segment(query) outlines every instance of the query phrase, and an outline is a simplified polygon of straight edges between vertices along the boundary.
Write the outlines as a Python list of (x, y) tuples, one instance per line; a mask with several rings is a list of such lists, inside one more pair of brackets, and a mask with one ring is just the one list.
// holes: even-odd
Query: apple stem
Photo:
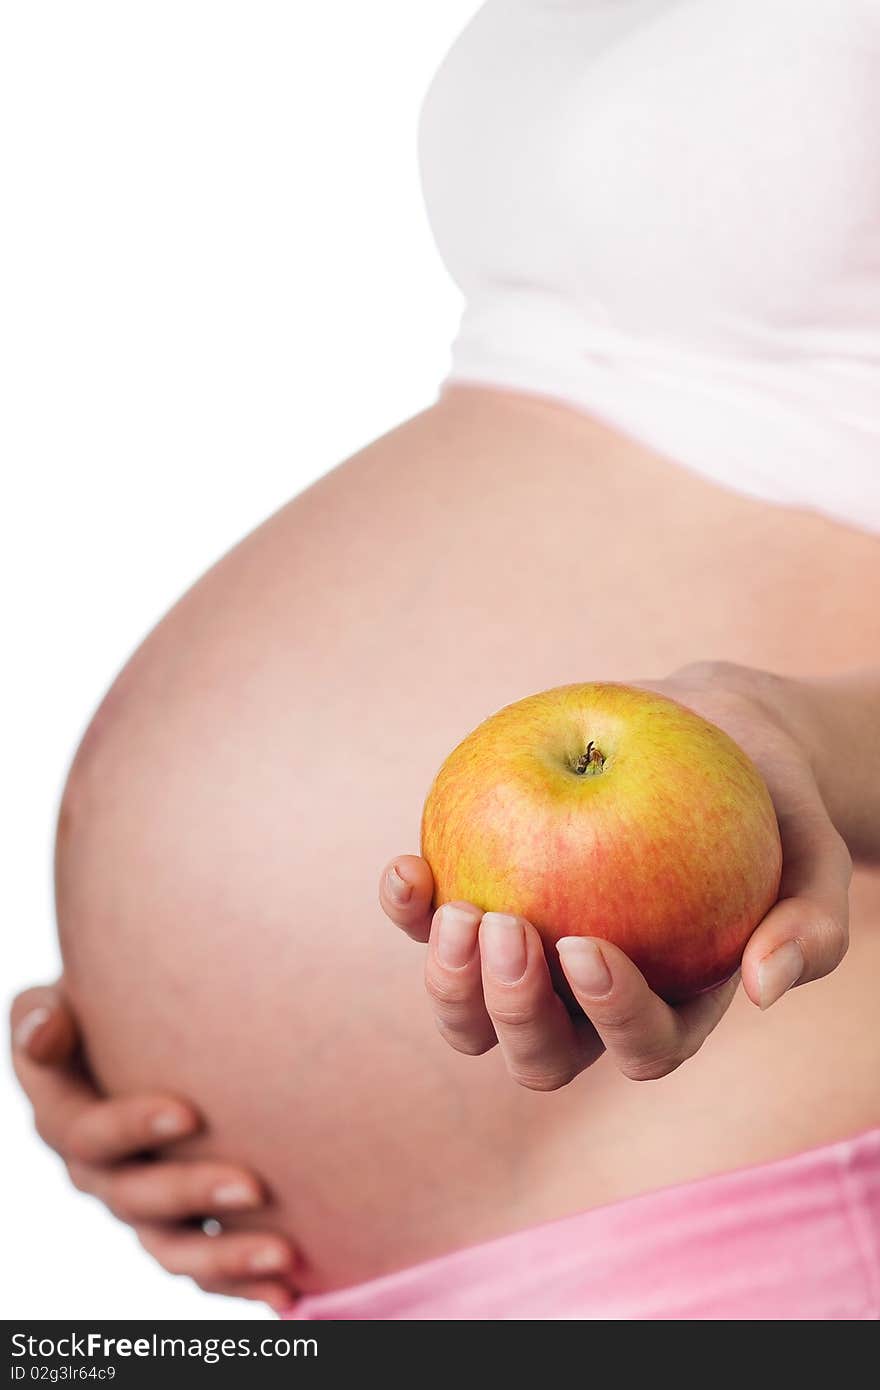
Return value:
[(586, 750), (580, 756), (574, 766), (573, 770), (578, 775), (595, 775), (603, 770), (605, 760), (603, 755), (591, 739)]

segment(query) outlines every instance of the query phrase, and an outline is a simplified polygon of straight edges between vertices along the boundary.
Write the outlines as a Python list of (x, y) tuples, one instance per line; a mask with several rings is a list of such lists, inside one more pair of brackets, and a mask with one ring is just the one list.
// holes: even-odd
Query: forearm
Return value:
[(826, 678), (786, 679), (776, 683), (784, 718), (806, 747), (827, 811), (855, 860), (880, 865), (880, 668), (875, 667)]

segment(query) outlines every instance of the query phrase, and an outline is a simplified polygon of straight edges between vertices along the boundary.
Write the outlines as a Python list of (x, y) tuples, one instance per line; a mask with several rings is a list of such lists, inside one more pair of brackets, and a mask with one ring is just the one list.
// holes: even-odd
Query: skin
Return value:
[[(747, 996), (764, 1011), (795, 986), (823, 978), (839, 965), (847, 951), (852, 860), (846, 840), (830, 817), (815, 773), (824, 753), (818, 718), (810, 731), (798, 716), (810, 708), (810, 684), (779, 681), (766, 673), (709, 662), (645, 688), (676, 698), (726, 729), (752, 757), (770, 789), (783, 843), (783, 873), (778, 899), (750, 937), (735, 978), (676, 1007), (654, 994), (635, 965), (612, 943), (597, 938), (565, 937), (556, 944), (562, 971), (584, 1016), (572, 1018), (553, 988), (548, 962), (535, 927), (522, 916), (483, 912), (461, 899), (430, 911), (436, 888), (427, 860), (404, 856), (386, 868), (379, 895), (388, 916), (414, 940), (429, 943), (424, 979), (439, 1031), (454, 1049), (474, 1056), (499, 1045), (511, 1078), (530, 1089), (551, 1090), (567, 1084), (608, 1050), (623, 1075), (638, 1081), (661, 1079), (696, 1054), (730, 1006), (741, 978)], [(848, 682), (839, 684), (837, 709), (851, 709), (852, 692)], [(864, 810), (841, 820), (845, 831), (863, 824)], [(869, 859), (880, 859), (880, 834), (875, 826)], [(863, 731), (874, 742), (876, 714)], [(880, 694), (880, 672), (872, 682)]]
[[(875, 785), (855, 728), (873, 730), (869, 682), (859, 696), (833, 688), (835, 677), (877, 662), (878, 540), (817, 516), (764, 505), (697, 479), (588, 417), (534, 398), (462, 386), (302, 494), (205, 576), (145, 642), (102, 705), (71, 770), (58, 833), (58, 900), (67, 1000), (83, 1033), (84, 1054), (53, 1066), (27, 1055), (46, 1026), (76, 1037), (65, 1010), (54, 1005), (17, 1055), (41, 1128), (88, 1187), (136, 1224), (158, 1257), (210, 1285), (282, 1294), (266, 1272), (208, 1265), (209, 1240), (173, 1222), (187, 1211), (174, 1151), (202, 1176), (209, 1161), (261, 1174), (264, 1205), (224, 1218), (224, 1242), (265, 1230), (285, 1238), (284, 1286), (317, 1290), (357, 1281), (456, 1247), (655, 1187), (796, 1151), (880, 1124), (880, 1039), (876, 1019), (880, 887), (866, 811), (851, 809)], [(707, 711), (777, 780), (786, 862), (785, 900), (764, 920), (743, 961), (743, 985), (671, 1012), (648, 994), (626, 958), (600, 945), (613, 985), (598, 996), (578, 983), (575, 957), (561, 961), (586, 1018), (574, 1035), (563, 1030), (527, 923), (471, 922), (474, 946), (459, 974), (441, 973), (434, 931), (427, 949), (429, 990), (447, 1009), (436, 1029), (422, 988), (423, 952), (391, 928), (375, 898), (376, 866), (394, 865), (410, 901), (383, 906), (418, 941), (427, 936), (430, 887), (415, 851), (423, 796), (444, 756), (485, 714), (522, 695), (580, 679), (635, 681), (676, 694), (667, 674), (685, 667), (706, 692)], [(103, 1095), (124, 1096), (139, 1114), (176, 1096), (198, 1107), (199, 1132), (161, 1145), (156, 1188), (136, 1213), (119, 1193), (138, 1163), (121, 1138), (120, 1099), (99, 1126), (83, 1062)], [(774, 712), (769, 695), (743, 694), (729, 668), (689, 666), (707, 654), (776, 677), (794, 694)], [(780, 997), (793, 961), (760, 980), (761, 964), (795, 940), (805, 957), (799, 979), (823, 981)], [(514, 980), (486, 964), (490, 938), (509, 947), (512, 933), (526, 942), (527, 970)], [(851, 946), (845, 961), (848, 859), (857, 858), (850, 896)], [(188, 1202), (208, 1211), (209, 1181)]]

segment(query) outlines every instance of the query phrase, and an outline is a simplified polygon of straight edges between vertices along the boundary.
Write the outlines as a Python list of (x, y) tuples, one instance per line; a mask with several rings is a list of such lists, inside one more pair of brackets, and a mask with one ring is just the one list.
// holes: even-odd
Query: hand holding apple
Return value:
[[(704, 985), (736, 966), (749, 913), (760, 915), (762, 893), (770, 909), (748, 937), (741, 961), (742, 983), (751, 1001), (766, 1009), (791, 987), (827, 975), (846, 950), (850, 858), (845, 844), (829, 819), (813, 772), (822, 747), (807, 731), (799, 683), (724, 663), (701, 663), (659, 682), (638, 682), (632, 701), (661, 697), (654, 716), (676, 700), (663, 727), (675, 746), (658, 759), (663, 768), (675, 767), (684, 750), (690, 801), (704, 806), (702, 817), (684, 815), (681, 781), (672, 789), (669, 816), (645, 819), (646, 809), (664, 804), (659, 783), (625, 763), (610, 724), (586, 728), (575, 719), (554, 724), (541, 775), (524, 774), (535, 749), (535, 729), (509, 741), (518, 798), (502, 800), (517, 807), (513, 857), (519, 872), (498, 886), (475, 877), (497, 867), (479, 848), (465, 847), (462, 879), (448, 879), (452, 891), (473, 893), (442, 905), (445, 865), (439, 865), (437, 886), (426, 858), (404, 854), (387, 866), (380, 883), (380, 900), (387, 915), (413, 939), (427, 943), (426, 984), (440, 1031), (454, 1049), (474, 1055), (500, 1044), (509, 1072), (521, 1085), (549, 1090), (565, 1084), (608, 1049), (624, 1074), (638, 1080), (664, 1076), (697, 1050), (722, 1016), (736, 989), (737, 977), (712, 989)], [(521, 869), (529, 846), (544, 870), (565, 861), (573, 876), (558, 900), (569, 912), (573, 885), (587, 890), (605, 913), (597, 936), (597, 918), (577, 920), (545, 913), (535, 926), (511, 894), (523, 885), (541, 910), (538, 883)], [(715, 904), (705, 916), (676, 914), (663, 894), (638, 917), (610, 875), (600, 891), (593, 885), (608, 863), (622, 863), (616, 842), (625, 835), (640, 840), (644, 853), (630, 850), (630, 868), (641, 895), (664, 887), (651, 846), (678, 862), (667, 882), (680, 887), (689, 903)], [(739, 817), (738, 845), (720, 865), (696, 851), (690, 840), (718, 846)], [(641, 953), (646, 968), (671, 997), (701, 987), (705, 991), (673, 1006), (654, 991), (627, 952)], [(488, 816), (490, 846), (498, 844), (498, 788), (470, 806)], [(652, 739), (635, 738), (631, 701), (623, 742), (639, 743), (656, 767), (659, 750)], [(703, 760), (710, 746), (732, 780), (726, 796)], [(726, 911), (716, 892), (740, 876), (736, 911)], [(766, 798), (769, 793), (781, 837), (782, 877), (775, 906), (778, 845)], [(539, 849), (555, 814), (553, 861)], [(436, 857), (444, 842), (429, 824), (426, 848)], [(675, 946), (672, 968), (658, 943), (664, 931)], [(583, 842), (596, 856), (592, 877), (583, 870)], [(602, 835), (583, 817), (601, 807)], [(581, 1007), (575, 1017), (562, 1001), (559, 988)], [(608, 797), (612, 771), (620, 773), (620, 792)], [(562, 814), (559, 801), (585, 795), (567, 803), (582, 815)], [(743, 876), (744, 848), (758, 866)], [(697, 737), (701, 720), (717, 726), (709, 736)], [(486, 889), (511, 892), (510, 898), (486, 898)], [(721, 797), (717, 820), (704, 809)], [(555, 904), (545, 889), (544, 910)], [(459, 808), (469, 806), (465, 788)]]
[(663, 694), (617, 684), (583, 684), (561, 687), (515, 702), (489, 717), (454, 749), (439, 771), (427, 797), (422, 820), (422, 854), (433, 872), (436, 904), (463, 898), (485, 911), (514, 913), (531, 921), (541, 934), (553, 965), (557, 940), (572, 935), (603, 938), (625, 950), (654, 990), (667, 1000), (681, 1000), (727, 980), (737, 967), (749, 935), (777, 899), (783, 855), (773, 806), (763, 778), (739, 746), (722, 730)]

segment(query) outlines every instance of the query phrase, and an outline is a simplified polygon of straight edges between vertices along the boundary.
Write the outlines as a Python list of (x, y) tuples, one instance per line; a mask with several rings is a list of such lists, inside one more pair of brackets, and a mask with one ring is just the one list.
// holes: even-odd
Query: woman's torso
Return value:
[(816, 508), (851, 523), (880, 532), (880, 158), (880, 7), (871, 0), (618, 0), (487, 0), (441, 62), (421, 110), (418, 150), (427, 210), (439, 251), (464, 295), (464, 309), (452, 350), (451, 378), (546, 393), (594, 414), (667, 457), (757, 497)]
[(701, 1053), (669, 1078), (642, 1086), (622, 1079), (604, 1060), (562, 1092), (544, 1096), (515, 1088), (495, 1054), (475, 1059), (453, 1054), (435, 1033), (420, 984), (422, 951), (384, 922), (375, 901), (378, 869), (393, 853), (417, 849), (420, 807), (432, 774), (452, 745), (489, 712), (518, 696), (568, 680), (653, 677), (699, 657), (722, 657), (784, 672), (827, 672), (877, 661), (880, 542), (833, 521), (751, 500), (697, 478), (588, 417), (533, 397), (453, 386), (434, 407), (378, 441), (286, 507), (210, 572), (155, 631), (120, 678), (87, 736), (63, 811), (59, 857), (59, 913), (70, 980), (97, 1071), (108, 1087), (171, 1086), (199, 1101), (212, 1125), (200, 1147), (254, 1164), (272, 1184), (280, 1220), (302, 1246), (307, 1288), (347, 1284), (486, 1237), (671, 1182), (799, 1150), (880, 1123), (880, 1039), (875, 1004), (880, 962), (880, 877), (856, 874), (851, 954), (832, 978), (797, 991), (764, 1016), (740, 997)]

